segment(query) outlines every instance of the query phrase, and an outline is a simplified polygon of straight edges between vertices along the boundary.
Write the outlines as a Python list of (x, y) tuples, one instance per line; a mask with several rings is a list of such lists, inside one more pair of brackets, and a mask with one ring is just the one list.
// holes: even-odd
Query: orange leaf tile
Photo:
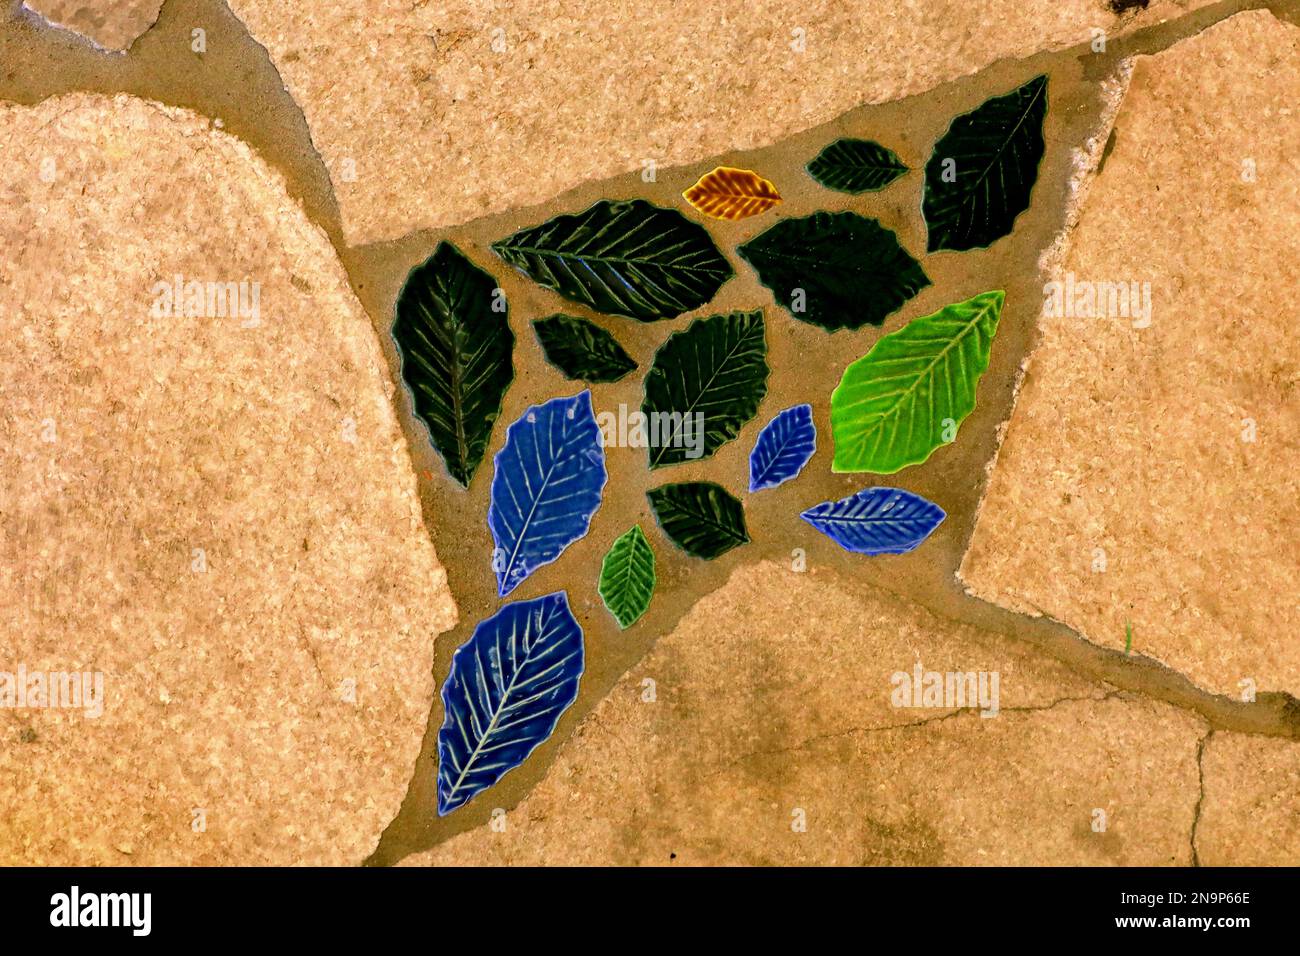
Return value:
[(765, 212), (782, 200), (774, 184), (752, 171), (728, 167), (718, 167), (702, 177), (682, 194), (694, 208), (709, 217), (727, 220), (739, 220)]

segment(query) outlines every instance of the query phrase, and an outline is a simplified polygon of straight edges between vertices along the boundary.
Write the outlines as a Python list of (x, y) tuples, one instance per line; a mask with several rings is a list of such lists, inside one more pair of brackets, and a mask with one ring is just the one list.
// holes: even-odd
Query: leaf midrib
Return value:
[(650, 258), (637, 259), (621, 256), (586, 255), (579, 253), (530, 246), (508, 245), (493, 246), (499, 250), (538, 255), (582, 262), (596, 262), (626, 265), (648, 265), (685, 272), (718, 273), (727, 266), (725, 261), (719, 254), (719, 263), (711, 267), (695, 266), (674, 262), (667, 263)]
[[(723, 358), (710, 376), (709, 380), (682, 413), (684, 423), (686, 415), (690, 414), (700, 402), (724, 367), (729, 363), (743, 345), (753, 329), (751, 328), (743, 330), (735, 345)], [(657, 466), (662, 459), (665, 450), (672, 447), (682, 427), (680, 424), (670, 436), (668, 444), (662, 443), (658, 446), (656, 455), (651, 463), (652, 467)]]
[[(464, 364), (466, 356), (459, 340), (458, 331), (462, 328), (473, 331), (460, 315), (464, 303), (455, 300), (448, 291), (441, 294), (433, 293), (432, 298), (434, 304), (442, 307), (435, 312), (425, 301), (417, 301), (416, 306), (423, 314), (430, 330), (438, 330), (445, 336), (447, 349), (450, 358), (449, 367), (452, 419), (458, 462), (453, 471), (468, 472), (469, 451), (463, 400)], [(445, 321), (445, 328), (440, 328), (440, 318)]]
[(1013, 141), (1040, 97), (1046, 94), (1046, 83), (1042, 83), (1031, 100), (1025, 107), (1013, 130), (1003, 140), (997, 151), (988, 164), (980, 173), (973, 184), (965, 192), (967, 196), (972, 195), (978, 188), (991, 171), (999, 162), (1008, 145)]
[(941, 359), (973, 330), (993, 308), (989, 304), (982, 307), (960, 332), (951, 339), (916, 376), (912, 383), (900, 393), (892, 405), (878, 415), (876, 422), (862, 433), (861, 442), (863, 443), (883, 427), (886, 420), (897, 412), (902, 403), (919, 385), (922, 380), (931, 374)]
[(868, 163), (842, 162), (828, 160), (824, 165), (834, 168), (855, 171), (863, 170), (881, 172), (908, 171), (908, 168), (899, 161), (891, 165), (883, 165)]
[[(516, 683), (532, 658), (532, 651), (539, 645), (544, 630), (539, 621), (539, 638), (530, 646), (529, 651), (523, 662), (516, 668), (509, 685), (503, 692), (498, 706), (493, 713), (492, 718), (467, 759), (449, 793), (449, 802), (451, 796), (456, 794), (469, 771), (478, 757), (485, 743), (493, 734), (500, 716), (507, 708), (507, 702), (513, 692)], [(477, 655), (477, 648), (473, 649)]]
[[(861, 258), (853, 254), (850, 247), (846, 242), (836, 246), (836, 253), (833, 257), (821, 255), (811, 252), (805, 255), (784, 251), (776, 247), (758, 248), (750, 251), (770, 261), (777, 260), (804, 267), (818, 267), (826, 264), (859, 263)], [(870, 266), (860, 266), (852, 271), (858, 276), (881, 277), (890, 280), (897, 288), (907, 288), (911, 284), (906, 281), (908, 273), (920, 266), (919, 261), (914, 260), (901, 268), (874, 268)], [(900, 251), (910, 258), (910, 254), (895, 240), (896, 249), (890, 252), (894, 254)], [(832, 235), (829, 238), (845, 238)], [(874, 262), (884, 261), (878, 257)]]
[[(527, 516), (522, 524), (511, 553), (510, 559), (504, 571), (502, 580), (508, 582), (521, 546), (527, 536), (528, 529), (554, 472), (562, 460), (558, 455), (551, 463), (535, 496)], [(522, 461), (522, 456), (520, 456), (521, 468), (525, 467)]]
[(742, 544), (749, 539), (746, 536), (719, 522), (719, 520), (702, 511), (693, 511), (683, 502), (674, 502), (670, 499), (668, 503), (675, 504), (678, 510), (688, 516), (696, 519), (701, 523), (712, 527), (723, 533), (726, 537)]
[(628, 610), (629, 594), (632, 584), (636, 582), (641, 590), (645, 589), (645, 576), (635, 579), (632, 576), (634, 565), (633, 557), (644, 547), (640, 538), (634, 538), (629, 541), (625, 554), (621, 556), (615, 555), (615, 560), (622, 563), (621, 573), (617, 566), (610, 582), (616, 602), (624, 611)]
[(767, 463), (755, 478), (757, 483), (763, 483), (767, 481), (772, 471), (780, 460), (786, 449), (798, 436), (797, 426), (793, 426), (790, 432), (779, 443)]

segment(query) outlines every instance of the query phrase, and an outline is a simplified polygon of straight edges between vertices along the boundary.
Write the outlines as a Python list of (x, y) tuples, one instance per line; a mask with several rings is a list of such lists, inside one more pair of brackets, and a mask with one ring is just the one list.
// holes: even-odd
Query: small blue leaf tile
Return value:
[(803, 512), (801, 517), (819, 531), (825, 534), (848, 551), (870, 555), (906, 553), (914, 549), (934, 531), (946, 516), (941, 508), (924, 498), (904, 490), (886, 487), (872, 487), (835, 502), (825, 502)]
[(761, 431), (749, 459), (750, 465), (749, 491), (753, 492), (777, 486), (797, 476), (815, 453), (816, 443), (816, 430), (813, 422), (811, 404), (802, 404), (786, 409), (773, 418)]

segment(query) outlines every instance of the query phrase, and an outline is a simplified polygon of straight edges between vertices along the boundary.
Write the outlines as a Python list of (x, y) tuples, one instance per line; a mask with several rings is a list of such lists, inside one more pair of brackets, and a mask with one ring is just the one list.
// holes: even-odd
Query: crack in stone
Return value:
[[(961, 717), (980, 714), (980, 707), (954, 709), (942, 714), (918, 720), (892, 724), (856, 727), (814, 735), (787, 747), (749, 752), (734, 759), (722, 767), (700, 778), (710, 779), (751, 760), (799, 752), (824, 741), (849, 737), (856, 735), (869, 736), (878, 733), (919, 728)], [(1111, 690), (1099, 696), (1064, 697), (1044, 705), (999, 708), (998, 715), (1006, 713), (1036, 713), (1049, 711), (1063, 704), (1085, 702), (1102, 703), (1125, 696), (1123, 691)]]
[(1206, 745), (1214, 735), (1215, 731), (1212, 727), (1198, 742), (1197, 755), (1197, 763), (1199, 786), (1198, 796), (1194, 811), (1194, 815), (1190, 835), (1192, 866), (1197, 867), (1201, 866), (1197, 844), (1197, 834), (1202, 813), (1205, 795), (1205, 780), (1203, 758)]
[[(1179, 671), (1158, 660), (1139, 654), (1128, 654), (1093, 642), (1068, 625), (1027, 600), (1039, 613), (1039, 619), (966, 592), (967, 606), (984, 611), (967, 617), (955, 617), (914, 596), (875, 583), (874, 587), (899, 601), (916, 605), (944, 623), (976, 628), (990, 634), (1029, 645), (1031, 650), (1054, 660), (1087, 680), (1114, 685), (1129, 693), (1196, 713), (1215, 729), (1300, 740), (1300, 701), (1285, 691), (1258, 692), (1254, 701), (1236, 701), (1198, 687)], [(1020, 622), (1021, 626), (1001, 627), (980, 622), (984, 614)], [(1038, 628), (1040, 623), (1055, 633), (1042, 636), (1024, 634), (1025, 627)], [(1062, 639), (1070, 641), (1072, 653), (1063, 653)], [(1148, 686), (1154, 680), (1159, 686)]]

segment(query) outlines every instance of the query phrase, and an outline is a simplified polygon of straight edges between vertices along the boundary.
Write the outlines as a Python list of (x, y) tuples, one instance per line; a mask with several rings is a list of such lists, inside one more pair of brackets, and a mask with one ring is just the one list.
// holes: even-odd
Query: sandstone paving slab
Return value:
[[(1300, 356), (1291, 301), (1300, 287), (1300, 167), (1293, 148), (1300, 139), (1300, 30), (1264, 11), (1241, 13), (1161, 53), (1137, 59), (1104, 164), (1087, 191), (1077, 225), (1059, 254), (1046, 261), (1041, 342), (1032, 353), (959, 576), (974, 594), (1018, 610), (1057, 617), (1099, 644), (1123, 650), (1131, 624), (1133, 651), (1158, 659), (1209, 690), (1242, 698), (1262, 689), (1300, 693), (1300, 603), (1296, 586), (1300, 569)], [(1126, 311), (1118, 285), (1131, 293)]]
[[(946, 621), (881, 591), (764, 561), (738, 569), (724, 586), (698, 603), (584, 720), (539, 785), (517, 807), (404, 862), (408, 865), (487, 864), (1186, 864), (1191, 858), (1190, 836), (1198, 790), (1197, 747), (1206, 730), (1200, 718), (1167, 705), (1119, 696), (1006, 639)], [(919, 662), (923, 672), (999, 673), (999, 715), (982, 718), (977, 708), (895, 706), (896, 673), (913, 673)]]
[(892, 0), (815, 0), (795, 6), (775, 0), (679, 0), (655, 4), (529, 0), (504, 6), (479, 1), (292, 4), (274, 0), (232, 0), (230, 7), (268, 52), (309, 123), (313, 142), (329, 167), (349, 244), (381, 240), (546, 200), (584, 182), (638, 169), (686, 164), (730, 150), (755, 148), (833, 119), (856, 105), (897, 99), (973, 73), (998, 60), (1090, 42), (1098, 30), (1112, 36), (1186, 13), (1209, 0), (1154, 0), (1145, 10), (1116, 15), (1103, 0), (948, 0), (900, 5)]
[(130, 44), (156, 22), (163, 0), (25, 0), (23, 5), (53, 25), (79, 33), (106, 50), (126, 50)]
[(1201, 758), (1203, 797), (1196, 832), (1197, 857), (1202, 866), (1300, 866), (1300, 744), (1290, 740), (1216, 731), (1206, 743)]
[[(7, 171), (0, 190), (0, 660), (0, 864), (358, 863), (369, 854), (406, 793), (432, 700), (434, 638), (455, 624), (456, 611), (422, 519), (407, 448), (392, 408), (393, 388), (375, 335), (324, 235), (286, 194), (283, 182), (250, 149), (193, 114), (132, 98), (74, 94), (29, 107), (0, 106), (0, 149)], [(103, 693), (41, 698), (11, 696), (18, 672), (37, 683), (61, 673), (100, 675)]]

